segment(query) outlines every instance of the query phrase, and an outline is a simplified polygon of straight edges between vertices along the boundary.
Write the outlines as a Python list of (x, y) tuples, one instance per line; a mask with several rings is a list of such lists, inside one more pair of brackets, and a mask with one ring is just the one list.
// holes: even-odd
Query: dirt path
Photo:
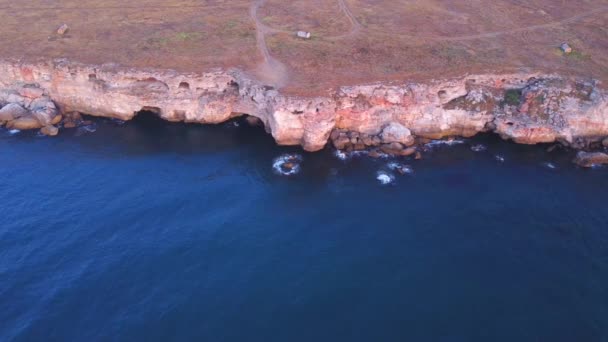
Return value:
[(255, 70), (255, 76), (263, 82), (276, 88), (280, 88), (286, 85), (288, 80), (288, 70), (286, 66), (271, 55), (266, 42), (266, 35), (279, 31), (267, 27), (259, 21), (258, 14), (258, 10), (264, 4), (266, 0), (254, 0), (250, 9), (250, 16), (254, 23), (256, 28), (256, 44), (258, 49), (262, 55), (263, 59), (262, 63)]
[(350, 22), (352, 26), (351, 32), (348, 34), (353, 34), (360, 30), (360, 29), (364, 27), (362, 25), (353, 14), (348, 6), (345, 1), (346, 0), (338, 0), (339, 6), (343, 13), (346, 15)]

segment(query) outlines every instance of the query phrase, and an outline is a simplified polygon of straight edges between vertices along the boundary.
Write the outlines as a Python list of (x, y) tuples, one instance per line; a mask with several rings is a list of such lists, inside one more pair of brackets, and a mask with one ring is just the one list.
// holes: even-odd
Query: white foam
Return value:
[(471, 150), (475, 152), (482, 152), (487, 150), (487, 147), (484, 145), (480, 144), (476, 144), (476, 145), (471, 146)]
[(7, 132), (10, 132), (8, 133), (12, 135), (20, 133), (21, 131), (17, 129), (12, 129)]
[(548, 162), (544, 164), (544, 166), (550, 169), (555, 169), (557, 168), (555, 164)]
[(364, 156), (369, 154), (369, 151), (364, 150), (358, 151), (347, 152), (339, 150), (334, 150), (334, 155), (339, 159), (343, 161), (345, 161), (354, 157)]
[(501, 163), (505, 161), (505, 158), (504, 157), (500, 155), (496, 155), (495, 158), (496, 161), (501, 162)]
[[(273, 162), (273, 168), (277, 174), (288, 176), (294, 175), (299, 173), (301, 167), (300, 164), (302, 160), (302, 156), (295, 154), (286, 154), (276, 158)], [(291, 167), (285, 167), (289, 163), (294, 165)]]
[(424, 145), (431, 148), (433, 147), (445, 145), (447, 146), (451, 146), (460, 144), (464, 144), (464, 140), (458, 139), (449, 139), (445, 140), (434, 140)]
[(387, 164), (388, 168), (393, 171), (396, 171), (402, 174), (412, 174), (415, 172), (414, 171), (412, 167), (408, 165), (404, 165), (396, 162), (391, 162)]
[(393, 183), (395, 178), (394, 175), (391, 174), (383, 171), (378, 171), (376, 179), (383, 185), (387, 185)]
[(343, 161), (344, 161), (350, 158), (349, 154), (343, 151), (339, 150), (335, 150), (334, 155), (339, 159)]

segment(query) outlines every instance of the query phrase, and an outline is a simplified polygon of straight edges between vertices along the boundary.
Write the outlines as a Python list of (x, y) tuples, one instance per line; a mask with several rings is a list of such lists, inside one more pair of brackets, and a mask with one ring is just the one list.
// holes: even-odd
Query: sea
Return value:
[(239, 120), (215, 126), (169, 123), (143, 113), (131, 122), (99, 119), (84, 127), (62, 130), (57, 137), (44, 137), (32, 132), (0, 130), (0, 341), (240, 341), (249, 342), (390, 341), (608, 341), (608, 168), (581, 169), (571, 162), (575, 152), (547, 145), (519, 146), (492, 136), (427, 144), (421, 160), (340, 153), (329, 148), (312, 154), (295, 147), (279, 147), (262, 127), (251, 127)]

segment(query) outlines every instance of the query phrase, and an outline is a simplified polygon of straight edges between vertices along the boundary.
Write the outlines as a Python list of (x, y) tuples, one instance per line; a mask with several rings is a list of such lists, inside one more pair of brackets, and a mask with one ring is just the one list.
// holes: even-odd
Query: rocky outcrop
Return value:
[(574, 161), (577, 165), (588, 168), (605, 164), (608, 164), (608, 154), (600, 152), (587, 152), (581, 151), (576, 154)]
[(61, 119), (54, 102), (45, 94), (44, 90), (37, 86), (32, 84), (24, 84), (21, 82), (15, 82), (8, 87), (0, 90), (0, 123), (5, 124), (7, 128), (21, 130), (38, 129), (46, 127), (46, 131), (54, 131), (54, 125), (58, 123)]
[(423, 139), (437, 139), (454, 136), (468, 137), (481, 132), (495, 132), (504, 138), (527, 144), (557, 142), (580, 149), (608, 137), (608, 97), (597, 82), (538, 74), (480, 75), (426, 83), (380, 84), (342, 87), (322, 97), (300, 97), (283, 95), (278, 90), (260, 83), (238, 70), (214, 70), (204, 73), (185, 74), (167, 70), (133, 70), (112, 65), (90, 66), (60, 60), (36, 64), (0, 62), (0, 104), (9, 104), (0, 110), (0, 120), (14, 127), (40, 128), (55, 124), (58, 113), (64, 114), (64, 127), (76, 126), (78, 113), (129, 120), (142, 111), (152, 111), (165, 120), (210, 124), (219, 123), (244, 114), (258, 119), (280, 145), (300, 145), (309, 152), (322, 149), (330, 139), (337, 148), (354, 150), (372, 148), (391, 153), (410, 154), (417, 152), (412, 145)]

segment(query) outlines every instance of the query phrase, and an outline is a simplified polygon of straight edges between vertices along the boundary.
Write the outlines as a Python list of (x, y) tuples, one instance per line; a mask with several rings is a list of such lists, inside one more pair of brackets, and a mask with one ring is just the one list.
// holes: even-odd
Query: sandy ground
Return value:
[[(16, 1), (0, 0), (0, 58), (20, 58), (26, 60), (61, 58), (92, 64), (113, 63), (131, 67), (171, 68), (181, 71), (203, 71), (218, 67), (237, 67), (286, 92), (307, 95), (321, 94), (336, 86), (380, 81), (425, 80), (475, 73), (539, 70), (608, 80), (608, 0), (503, 0), (221, 0), (142, 0), (128, 4), (119, 0), (26, 0)], [(573, 54), (565, 55), (557, 48), (565, 40), (575, 48)], [(71, 27), (67, 35), (61, 37), (54, 32), (63, 22)], [(311, 31), (312, 39), (304, 40), (295, 37), (296, 30)]]

